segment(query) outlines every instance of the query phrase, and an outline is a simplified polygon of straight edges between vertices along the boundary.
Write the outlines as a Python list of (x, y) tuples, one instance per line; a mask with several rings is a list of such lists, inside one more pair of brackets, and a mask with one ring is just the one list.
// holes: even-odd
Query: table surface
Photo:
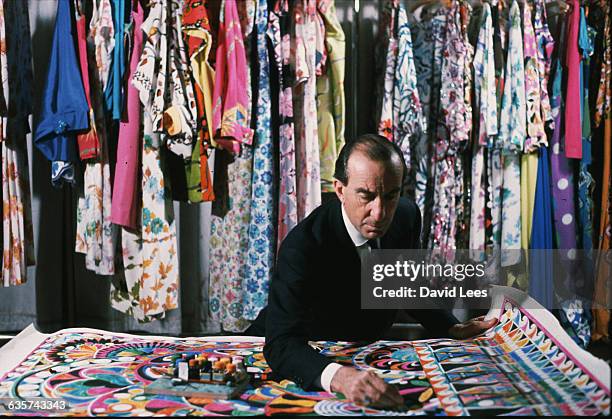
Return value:
[[(0, 349), (0, 406), (10, 413), (17, 413), (14, 401), (28, 402), (40, 397), (64, 402), (71, 407), (58, 413), (70, 415), (254, 415), (271, 414), (368, 415), (372, 414), (485, 415), (507, 414), (588, 415), (609, 413), (610, 395), (610, 369), (607, 364), (582, 350), (544, 317), (516, 307), (508, 306), (500, 312), (500, 323), (481, 337), (464, 341), (437, 339), (414, 341), (380, 341), (368, 344), (343, 342), (310, 342), (315, 349), (339, 363), (374, 372), (388, 382), (397, 386), (405, 401), (404, 412), (383, 411), (349, 403), (339, 394), (303, 390), (290, 381), (252, 380), (250, 388), (234, 400), (214, 400), (205, 398), (151, 395), (144, 392), (144, 387), (161, 377), (160, 368), (170, 365), (176, 354), (214, 354), (218, 356), (242, 356), (248, 366), (263, 374), (270, 371), (262, 354), (263, 342), (262, 338), (234, 337), (173, 338), (121, 334), (91, 329), (68, 329), (47, 336), (29, 328)], [(54, 413), (42, 404), (16, 407), (29, 409), (18, 413), (36, 413), (44, 416)]]

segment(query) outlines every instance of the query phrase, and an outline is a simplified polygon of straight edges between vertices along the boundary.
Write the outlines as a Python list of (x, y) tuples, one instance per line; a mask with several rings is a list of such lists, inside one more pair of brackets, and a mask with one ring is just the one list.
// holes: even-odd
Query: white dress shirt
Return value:
[[(343, 220), (348, 233), (355, 246), (360, 257), (362, 257), (365, 253), (370, 251), (370, 247), (367, 242), (368, 241), (352, 223), (347, 216), (343, 203), (341, 206)], [(336, 363), (331, 363), (325, 368), (321, 374), (319, 381), (320, 386), (327, 392), (331, 392), (331, 383), (336, 373), (343, 365)]]

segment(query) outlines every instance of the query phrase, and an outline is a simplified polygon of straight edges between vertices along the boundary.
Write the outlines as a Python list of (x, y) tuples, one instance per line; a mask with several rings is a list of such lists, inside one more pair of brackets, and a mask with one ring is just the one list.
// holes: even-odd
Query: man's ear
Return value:
[(337, 196), (342, 203), (344, 203), (344, 191), (345, 185), (340, 181), (336, 179), (334, 179), (333, 184), (335, 192)]

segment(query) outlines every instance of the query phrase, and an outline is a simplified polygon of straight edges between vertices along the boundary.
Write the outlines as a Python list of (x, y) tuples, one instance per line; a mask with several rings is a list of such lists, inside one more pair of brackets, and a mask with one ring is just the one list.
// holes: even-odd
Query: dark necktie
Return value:
[(378, 243), (378, 239), (372, 239), (367, 241), (368, 244), (372, 250), (377, 249), (379, 249)]

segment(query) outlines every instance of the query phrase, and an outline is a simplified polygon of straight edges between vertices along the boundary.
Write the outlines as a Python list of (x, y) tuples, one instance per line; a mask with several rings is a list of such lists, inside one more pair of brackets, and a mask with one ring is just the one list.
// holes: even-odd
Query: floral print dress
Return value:
[(2, 226), (3, 240), (2, 271), (1, 286), (21, 285), (27, 281), (27, 267), (35, 264), (28, 161), (26, 143), (26, 135), (29, 131), (28, 117), (32, 112), (32, 90), (33, 84), (31, 42), (27, 2), (14, 2), (10, 3), (0, 0), (0, 41), (4, 47), (0, 52), (0, 69), (2, 99), (0, 109), (1, 119), (0, 136), (2, 159), (2, 178), (3, 222)]
[(212, 97), (215, 74), (214, 70), (208, 61), (213, 41), (207, 7), (207, 3), (199, 0), (184, 1), (184, 6), (182, 18), (183, 30), (186, 37), (187, 48), (190, 59), (190, 66), (195, 82), (193, 87), (196, 96), (197, 112), (199, 127), (199, 135), (193, 151), (199, 153), (199, 157), (192, 154), (193, 161), (199, 158), (199, 174), (190, 169), (187, 174), (189, 201), (194, 202), (215, 200), (209, 164), (209, 151), (211, 146), (215, 145), (212, 124)]
[(274, 7), (269, 14), (269, 34), (274, 52), (274, 60), (279, 81), (278, 102), (279, 170), (278, 226), (277, 249), (288, 233), (298, 223), (297, 204), (296, 165), (296, 150), (293, 115), (293, 86), (294, 74), (291, 69), (291, 41), (290, 26), (291, 16), (289, 12), (289, 0), (276, 0)]
[(397, 40), (394, 29), (395, 25), (397, 9), (395, 0), (387, 0), (384, 4), (381, 19), (381, 45), (384, 49), (384, 53), (378, 52), (378, 68), (380, 80), (378, 88), (377, 97), (378, 101), (376, 111), (378, 116), (377, 121), (378, 133), (393, 142), (393, 93), (396, 63), (397, 61)]
[(142, 148), (142, 208), (139, 220), (139, 228), (135, 230), (122, 229), (122, 243), (125, 286), (112, 289), (111, 301), (114, 308), (132, 316), (142, 322), (164, 317), (165, 312), (178, 307), (179, 287), (177, 241), (172, 199), (168, 183), (164, 176), (164, 161), (162, 151), (162, 136), (157, 131), (162, 113), (164, 109), (165, 64), (167, 40), (165, 31), (161, 30), (168, 18), (165, 11), (169, 8), (165, 0), (155, 0), (148, 15), (141, 28), (147, 36), (141, 58), (133, 77), (132, 83), (139, 91), (139, 96), (144, 108), (143, 122), (144, 126)]
[[(425, 125), (422, 106), (417, 85), (417, 81), (411, 33), (405, 8), (400, 4), (397, 10), (397, 23), (398, 27), (397, 38), (397, 53), (393, 91), (393, 139), (402, 151), (409, 172), (412, 168), (412, 150), (414, 146), (413, 142), (418, 134), (425, 130)], [(406, 191), (415, 189), (413, 185), (405, 185)]]
[(515, 0), (511, 4), (508, 40), (508, 55), (506, 65), (504, 90), (502, 100), (498, 142), (503, 152), (503, 175), (501, 237), (502, 261), (502, 266), (512, 266), (520, 261), (520, 253), (515, 251), (521, 249), (521, 210), (520, 193), (521, 189), (520, 154), (523, 149), (526, 133), (526, 110), (524, 62), (520, 12), (518, 4)]
[(498, 124), (495, 81), (495, 75), (493, 41), (493, 29), (490, 4), (484, 4), (482, 12), (481, 25), (473, 64), (476, 101), (478, 112), (480, 116), (478, 127), (479, 131), (477, 141), (473, 147), (472, 169), (471, 178), (472, 179), (469, 246), (471, 258), (475, 260), (484, 260), (484, 252), (486, 244), (485, 211), (486, 206), (485, 157), (485, 149), (493, 147), (493, 140), (496, 136), (498, 131)]
[(460, 6), (456, 5), (445, 10), (446, 18), (444, 45), (440, 72), (441, 90), (436, 135), (434, 150), (435, 163), (434, 168), (434, 201), (432, 227), (432, 232), (429, 238), (429, 248), (441, 250), (450, 259), (457, 246), (457, 230), (461, 227), (464, 209), (463, 192), (463, 163), (461, 154), (468, 143), (471, 122), (467, 115), (471, 112), (466, 95), (472, 77), (467, 75), (468, 63), (472, 61), (473, 50), (467, 41), (461, 19)]
[[(221, 136), (216, 141), (227, 149), (215, 151), (215, 200), (212, 208), (209, 257), (210, 265), (210, 280), (209, 293), (211, 318), (219, 322), (225, 331), (242, 332), (248, 327), (249, 323), (244, 317), (245, 274), (247, 263), (252, 192), (253, 157), (252, 136), (248, 123), (250, 116), (250, 91), (244, 39), (251, 33), (250, 19), (246, 14), (250, 7), (240, 15), (235, 0), (225, 0), (222, 5), (222, 12), (218, 38), (220, 43), (217, 50), (217, 63), (214, 100), (215, 106), (215, 128), (219, 122), (225, 121), (218, 131)], [(226, 59), (233, 64), (221, 78), (219, 63)], [(231, 95), (222, 97), (220, 92), (227, 92), (230, 88)], [(245, 26), (241, 27), (241, 16)]]
[(316, 208), (321, 204), (321, 196), (320, 153), (317, 120), (316, 95), (316, 56), (317, 34), (317, 19), (316, 0), (299, 0), (293, 5), (295, 38), (291, 40), (295, 43), (294, 57), (295, 85), (293, 92), (294, 121), (296, 144), (297, 212), (299, 221), (305, 218)]
[[(116, 227), (112, 224), (111, 215), (112, 203), (111, 199), (110, 166), (108, 151), (108, 132), (104, 122), (101, 93), (97, 90), (92, 90), (90, 116), (90, 130), (96, 133), (98, 148), (95, 158), (86, 160), (84, 173), (83, 190), (79, 190), (79, 194), (76, 214), (77, 224), (75, 251), (85, 254), (85, 268), (101, 275), (113, 275), (115, 271), (115, 242), (117, 234)], [(85, 51), (80, 50), (82, 71), (88, 75), (84, 80), (89, 80), (89, 68), (93, 68), (91, 78), (95, 80), (92, 86), (97, 87), (105, 75), (99, 72), (103, 68), (105, 61), (96, 62), (94, 67), (86, 64), (87, 54), (84, 16), (79, 22), (79, 44)], [(104, 29), (95, 26), (92, 33), (95, 40), (95, 34)], [(90, 88), (89, 84), (84, 84), (85, 89)], [(96, 60), (101, 57), (96, 53)]]
[(268, 288), (274, 262), (275, 241), (274, 226), (274, 200), (273, 179), (275, 178), (273, 144), (271, 123), (270, 63), (267, 46), (267, 33), (268, 17), (267, 0), (258, 0), (255, 25), (257, 33), (258, 75), (257, 79), (258, 91), (255, 115), (255, 133), (253, 151), (253, 163), (251, 205), (250, 218), (248, 229), (248, 250), (245, 271), (244, 285), (246, 289), (244, 293), (244, 318), (248, 320), (254, 320), (267, 303)]

